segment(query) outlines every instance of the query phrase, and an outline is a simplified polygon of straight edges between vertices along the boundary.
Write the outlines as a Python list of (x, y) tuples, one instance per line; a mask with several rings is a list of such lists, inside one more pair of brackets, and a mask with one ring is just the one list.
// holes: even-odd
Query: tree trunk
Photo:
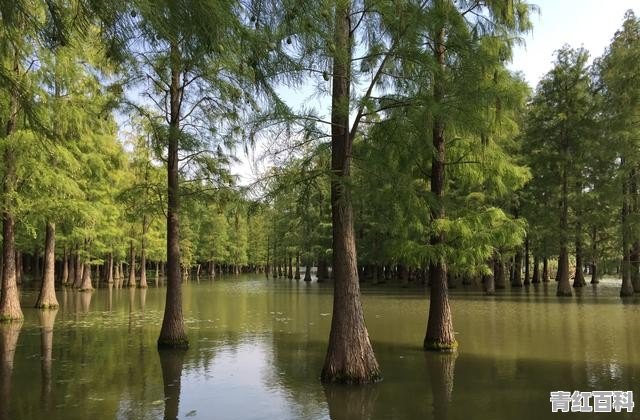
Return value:
[(113, 253), (109, 253), (107, 259), (107, 265), (106, 270), (107, 268), (106, 279), (106, 283), (111, 285), (114, 281), (113, 274), (114, 263), (113, 258)]
[(335, 9), (334, 39), (336, 50), (333, 62), (333, 74), (331, 146), (331, 192), (333, 261), (334, 279), (333, 313), (328, 348), (321, 376), (322, 382), (359, 383), (367, 383), (377, 381), (380, 377), (380, 370), (370, 342), (360, 298), (360, 292), (357, 271), (357, 261), (350, 187), (350, 170), (352, 143), (353, 139), (349, 132), (349, 114), (351, 49), (350, 30), (350, 8), (347, 2), (337, 2)]
[(133, 241), (132, 239), (130, 242), (130, 253), (129, 270), (129, 274), (128, 278), (127, 287), (136, 287), (136, 275), (135, 250), (135, 249)]
[[(427, 329), (423, 345), (426, 350), (447, 351), (455, 350), (458, 344), (455, 338), (450, 307), (448, 298), (447, 275), (447, 266), (444, 257), (439, 257), (430, 262), (430, 302)], [(444, 196), (445, 178), (445, 148), (444, 125), (441, 116), (435, 115), (433, 123), (433, 153), (431, 173), (431, 191), (435, 196), (437, 201), (432, 207), (432, 218), (435, 222), (445, 218)], [(441, 72), (444, 72), (445, 64), (445, 28), (440, 28), (437, 32), (437, 38), (435, 42), (435, 55)], [(434, 102), (439, 105), (444, 99), (444, 93), (442, 75), (437, 72), (438, 76), (434, 78)], [(431, 237), (430, 244), (437, 249), (445, 243), (444, 233), (434, 233)]]
[(301, 254), (297, 253), (296, 258), (296, 265), (294, 279), (299, 280), (300, 278), (300, 255)]
[(147, 288), (148, 286), (146, 276), (146, 261), (145, 242), (145, 238), (147, 229), (146, 224), (146, 216), (143, 217), (143, 234), (141, 240), (140, 268), (140, 281), (139, 288)]
[(84, 265), (82, 277), (82, 282), (80, 287), (80, 291), (82, 292), (87, 291), (91, 291), (94, 289), (92, 285), (91, 272), (91, 266), (87, 263), (84, 264)]
[(495, 279), (494, 274), (495, 266), (495, 262), (492, 258), (489, 262), (490, 267), (493, 271), (491, 273), (483, 274), (482, 279), (483, 288), (486, 295), (495, 295)]
[[(568, 241), (568, 175), (567, 164), (565, 163), (562, 176), (562, 205), (560, 221), (561, 239), (560, 250), (558, 262), (558, 283), (556, 295), (559, 296), (572, 296), (572, 292), (571, 285), (569, 281)], [(565, 146), (564, 154), (568, 154), (568, 146)]]
[(537, 284), (540, 283), (540, 274), (539, 267), (540, 263), (539, 258), (536, 254), (534, 257), (534, 263), (532, 281), (533, 284)]
[(576, 250), (576, 254), (575, 256), (576, 260), (576, 264), (574, 278), (573, 287), (582, 287), (587, 284), (584, 277), (583, 268), (582, 243), (580, 239), (579, 232), (575, 244)]
[(73, 288), (80, 288), (82, 281), (82, 276), (83, 274), (82, 270), (83, 268), (79, 254), (79, 247), (80, 246), (76, 245), (76, 248), (74, 260), (75, 267), (74, 272), (74, 279)]
[(292, 261), (292, 257), (290, 255), (288, 258), (288, 267), (287, 278), (289, 279), (293, 279)]
[(544, 256), (546, 257), (543, 257), (543, 265), (542, 278), (542, 282), (544, 282), (545, 283), (550, 281), (549, 274), (548, 257)]
[(182, 92), (180, 85), (180, 72), (181, 55), (176, 43), (171, 43), (170, 59), (171, 69), (170, 104), (170, 123), (168, 137), (168, 159), (167, 163), (168, 185), (167, 232), (167, 263), (168, 267), (166, 301), (162, 325), (158, 342), (158, 347), (178, 348), (188, 348), (188, 340), (183, 319), (180, 263), (179, 204), (179, 173), (178, 142), (180, 135), (180, 107)]
[[(8, 201), (3, 203), (2, 217), (3, 221), (3, 263), (2, 280), (0, 290), (0, 321), (23, 319), (17, 286), (15, 252), (15, 217), (13, 213), (15, 202), (14, 196), (16, 192), (17, 174), (15, 150), (10, 143), (4, 146), (4, 173), (2, 179), (2, 185), (4, 196)], [(9, 116), (6, 126), (6, 137), (10, 136), (15, 130), (18, 111), (18, 92), (14, 89), (9, 98)], [(14, 52), (13, 72), (18, 76), (20, 72), (20, 56), (17, 47)]]
[(513, 268), (512, 281), (511, 286), (519, 288), (523, 286), (522, 281), (522, 262), (523, 256), (521, 247), (518, 247), (515, 254)]
[(530, 261), (529, 242), (529, 238), (528, 235), (525, 239), (525, 248), (524, 269), (524, 280), (523, 284), (526, 286), (530, 284), (531, 283), (530, 278)]
[[(629, 211), (630, 213), (629, 204), (628, 180), (624, 177), (623, 182), (623, 193), (622, 218), (622, 239), (623, 251), (622, 274), (622, 284), (620, 294), (621, 297), (628, 296), (632, 296), (634, 292), (633, 286), (631, 282), (630, 251), (630, 237), (628, 221)], [(624, 161), (622, 163), (624, 166)]]
[(504, 262), (503, 257), (496, 253), (494, 257), (495, 262), (494, 265), (494, 280), (496, 289), (506, 289), (506, 266)]
[(311, 266), (309, 262), (308, 261), (305, 268), (305, 272), (304, 281), (306, 282), (310, 282), (312, 281), (311, 274)]
[(597, 265), (598, 256), (597, 239), (597, 230), (594, 226), (592, 233), (592, 253), (591, 276), (591, 284), (599, 284)]
[(68, 254), (66, 246), (65, 246), (63, 250), (63, 260), (62, 273), (62, 277), (61, 281), (62, 285), (66, 285), (68, 283), (69, 277), (69, 261)]
[(46, 227), (45, 247), (44, 256), (44, 274), (42, 280), (40, 292), (35, 307), (45, 309), (52, 308), (56, 308), (59, 306), (55, 291), (55, 224), (52, 222), (47, 222)]

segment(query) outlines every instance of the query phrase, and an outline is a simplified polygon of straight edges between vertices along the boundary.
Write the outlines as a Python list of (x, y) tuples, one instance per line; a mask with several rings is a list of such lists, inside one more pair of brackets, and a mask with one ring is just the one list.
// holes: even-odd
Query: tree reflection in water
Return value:
[(159, 349), (158, 352), (160, 359), (162, 373), (164, 392), (164, 401), (165, 405), (164, 416), (164, 420), (174, 420), (178, 418), (181, 385), (181, 377), (186, 350), (182, 349)]

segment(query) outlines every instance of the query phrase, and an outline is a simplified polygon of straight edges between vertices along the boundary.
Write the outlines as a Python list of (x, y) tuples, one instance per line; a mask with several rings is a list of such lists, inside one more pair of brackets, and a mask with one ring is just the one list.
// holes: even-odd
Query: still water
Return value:
[[(451, 291), (454, 324), (460, 346), (458, 354), (440, 355), (421, 351), (428, 306), (427, 293), (421, 289), (363, 285), (363, 299), (370, 336), (385, 379), (380, 383), (366, 387), (322, 386), (318, 379), (325, 352), (331, 317), (331, 285), (251, 276), (192, 280), (184, 285), (184, 308), (190, 343), (189, 351), (158, 353), (155, 345), (162, 317), (165, 289), (100, 289), (88, 294), (65, 289), (57, 292), (61, 307), (56, 311), (43, 312), (28, 308), (36, 301), (36, 292), (26, 286), (21, 297), (26, 317), (22, 324), (0, 325), (0, 420), (9, 419), (243, 419), (541, 419), (563, 415), (550, 413), (549, 391), (633, 390), (640, 405), (640, 298), (623, 301), (618, 297), (618, 282), (604, 282), (596, 289), (588, 286), (572, 299), (555, 298), (555, 284), (503, 291), (491, 298), (474, 289), (458, 289)], [(595, 414), (579, 414), (579, 419), (598, 418)], [(612, 414), (616, 418), (633, 418), (633, 414)]]

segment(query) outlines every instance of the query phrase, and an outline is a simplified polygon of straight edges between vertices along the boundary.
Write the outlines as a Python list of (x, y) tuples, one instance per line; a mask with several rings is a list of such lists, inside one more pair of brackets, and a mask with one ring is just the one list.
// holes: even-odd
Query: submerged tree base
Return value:
[(37, 303), (35, 306), (36, 309), (45, 309), (43, 310), (52, 309), (57, 309), (59, 308), (59, 304), (57, 303)]
[(189, 345), (188, 339), (178, 339), (172, 340), (162, 339), (158, 339), (157, 344), (157, 349), (181, 349), (185, 350), (188, 349)]
[(457, 340), (450, 342), (444, 343), (446, 342), (442, 342), (431, 340), (425, 340), (423, 344), (423, 349), (427, 351), (441, 352), (444, 353), (454, 352), (458, 349), (458, 344)]
[(558, 289), (556, 295), (558, 297), (572, 297), (573, 295), (572, 291), (570, 290), (564, 290)]
[(380, 382), (382, 379), (381, 373), (378, 369), (374, 369), (367, 372), (358, 373), (358, 374), (352, 372), (338, 371), (329, 371), (323, 370), (321, 374), (321, 382), (325, 384), (343, 384), (347, 385), (364, 384), (368, 384)]

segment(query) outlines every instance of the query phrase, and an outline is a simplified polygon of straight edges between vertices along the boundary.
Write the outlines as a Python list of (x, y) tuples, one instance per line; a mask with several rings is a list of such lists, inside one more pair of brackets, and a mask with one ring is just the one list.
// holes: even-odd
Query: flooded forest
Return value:
[(598, 395), (604, 392), (620, 418), (632, 418), (634, 385), (640, 372), (640, 336), (636, 316), (640, 317), (640, 20), (632, 9), (620, 16), (603, 52), (566, 44), (554, 50), (544, 75), (532, 85), (513, 61), (538, 23), (541, 7), (523, 0), (0, 0), (0, 208), (2, 221), (0, 267), (0, 419), (378, 419), (547, 418), (571, 403), (571, 411), (589, 408), (583, 418), (599, 418)]

